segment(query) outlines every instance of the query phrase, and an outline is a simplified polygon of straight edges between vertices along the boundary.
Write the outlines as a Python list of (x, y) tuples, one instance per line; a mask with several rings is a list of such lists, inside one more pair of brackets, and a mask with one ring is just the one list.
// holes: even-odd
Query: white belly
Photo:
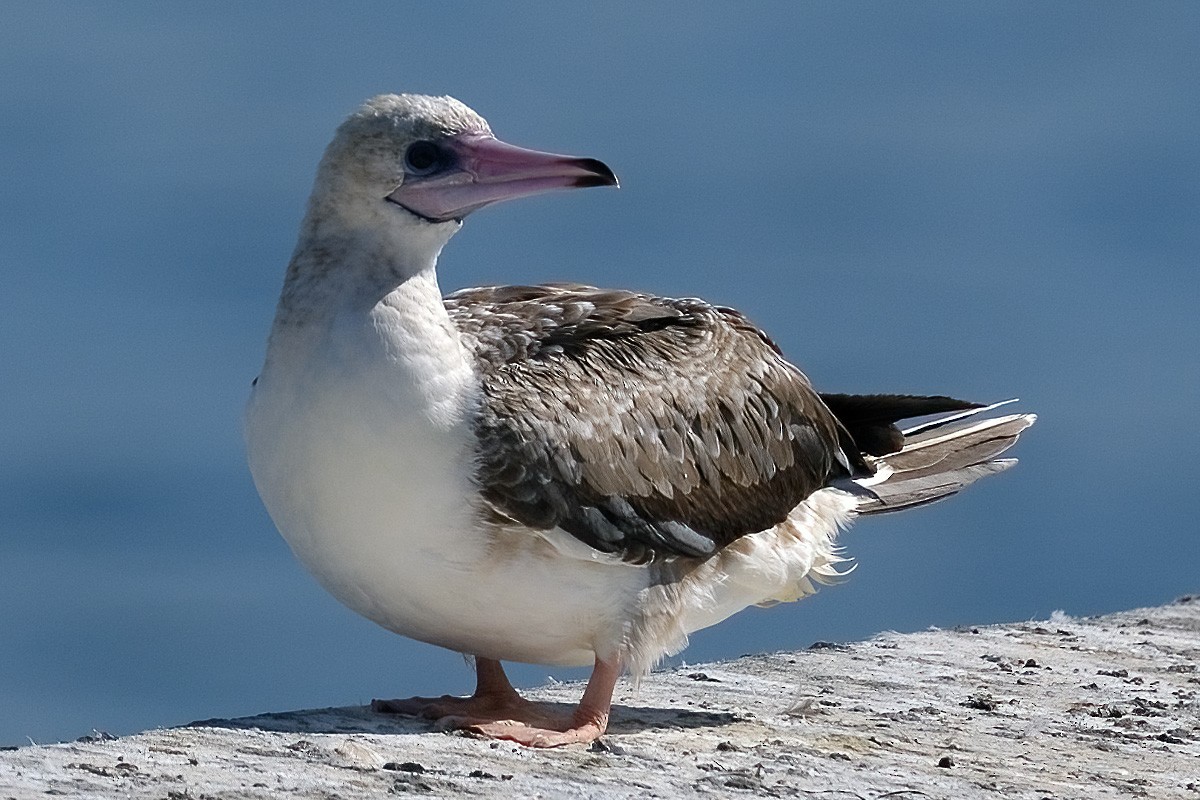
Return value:
[[(646, 580), (645, 571), (605, 559), (564, 558), (539, 535), (528, 531), (495, 531), (481, 527), (471, 475), (470, 431), (464, 415), (446, 411), (447, 394), (404, 374), (414, 366), (400, 361), (372, 360), (368, 342), (351, 348), (366, 359), (321, 358), (280, 370), (268, 363), (247, 408), (246, 431), (250, 467), (263, 501), (287, 543), (323, 586), (345, 605), (393, 632), (448, 648), (492, 658), (554, 664), (590, 664), (596, 652), (609, 657), (620, 647), (623, 626)], [(436, 381), (455, 393), (469, 390), (470, 374), (456, 376), (454, 361), (438, 364)]]

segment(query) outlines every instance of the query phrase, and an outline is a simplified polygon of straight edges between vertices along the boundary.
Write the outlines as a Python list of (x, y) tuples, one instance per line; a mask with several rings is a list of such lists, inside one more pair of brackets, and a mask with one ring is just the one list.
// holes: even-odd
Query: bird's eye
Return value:
[(406, 150), (404, 159), (407, 171), (416, 176), (422, 176), (430, 174), (438, 169), (442, 161), (442, 153), (439, 147), (432, 142), (424, 140), (413, 142)]

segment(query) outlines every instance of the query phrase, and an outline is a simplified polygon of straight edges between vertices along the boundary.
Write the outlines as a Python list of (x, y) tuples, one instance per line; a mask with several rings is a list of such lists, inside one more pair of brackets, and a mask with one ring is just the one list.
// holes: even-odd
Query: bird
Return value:
[[(337, 601), (392, 632), (474, 657), (476, 688), (471, 696), (374, 700), (373, 710), (439, 720), (441, 726), (538, 748), (592, 742), (607, 730), (615, 684), (625, 672), (637, 678), (686, 645), (689, 635), (748, 607), (800, 599), (839, 576), (837, 534), (855, 518), (930, 503), (1015, 463), (999, 457), (1037, 417), (943, 396), (823, 394), (744, 313), (705, 301), (569, 283), (469, 288), (442, 296), (435, 269), (441, 252), (469, 214), (493, 203), (561, 189), (619, 186), (615, 173), (603, 162), (524, 149), (498, 140), (483, 117), (448, 95), (384, 94), (368, 100), (344, 120), (322, 156), (243, 421), (248, 461), (264, 506), (297, 558)], [(502, 661), (593, 667), (579, 704), (569, 712), (523, 699), (505, 675)], [(921, 417), (927, 421), (901, 431), (898, 421)]]

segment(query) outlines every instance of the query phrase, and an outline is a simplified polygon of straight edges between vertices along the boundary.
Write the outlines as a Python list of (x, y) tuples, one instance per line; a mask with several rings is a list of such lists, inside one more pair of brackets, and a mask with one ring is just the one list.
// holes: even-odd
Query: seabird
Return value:
[[(484, 118), (450, 96), (382, 95), (367, 101), (341, 125), (320, 164), (245, 419), (248, 456), (255, 483), (279, 531), (316, 579), (341, 602), (390, 631), (474, 656), (478, 683), (474, 696), (375, 701), (375, 709), (442, 719), (442, 724), (537, 747), (589, 741), (605, 732), (615, 682), (625, 669), (638, 677), (700, 630), (750, 605), (796, 600), (839, 573), (835, 535), (856, 516), (930, 503), (1015, 462), (997, 458), (1035, 418), (1032, 414), (980, 415), (991, 408), (943, 397), (820, 394), (769, 338), (738, 311), (705, 302), (571, 284), (472, 288), (443, 297), (434, 274), (438, 255), (469, 213), (491, 203), (557, 189), (618, 185), (614, 173), (600, 161), (524, 150), (496, 139)], [(575, 713), (565, 716), (520, 698), (503, 673), (501, 660), (595, 667)], [(896, 421), (935, 413), (943, 417), (902, 432)]]

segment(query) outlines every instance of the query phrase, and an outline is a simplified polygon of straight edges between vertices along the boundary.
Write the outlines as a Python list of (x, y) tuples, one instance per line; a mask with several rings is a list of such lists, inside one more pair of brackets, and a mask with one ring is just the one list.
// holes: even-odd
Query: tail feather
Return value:
[(869, 477), (843, 480), (838, 486), (859, 497), (857, 511), (861, 514), (884, 513), (922, 505), (951, 496), (980, 478), (1003, 471), (1016, 464), (1016, 459), (998, 459), (1036, 419), (1035, 414), (1013, 414), (994, 418), (970, 419), (1004, 404), (997, 404), (963, 412), (906, 430), (904, 447), (899, 451), (874, 460), (876, 474)]
[(885, 456), (883, 460), (896, 472), (923, 473), (932, 470), (940, 472), (980, 463), (999, 455), (1013, 445), (1021, 432), (1031, 424), (1027, 415), (1015, 414), (1002, 417), (987, 419), (941, 431), (935, 436), (906, 438), (905, 446), (900, 452)]
[(950, 472), (935, 474), (909, 480), (902, 480), (890, 485), (886, 482), (870, 488), (860, 486), (851, 492), (860, 497), (856, 512), (863, 515), (893, 512), (936, 502), (951, 496), (982, 477), (1004, 471), (1017, 463), (1017, 459), (997, 459)]
[(930, 431), (941, 428), (963, 419), (987, 413), (998, 408), (1018, 402), (1017, 397), (991, 404), (975, 404), (958, 413), (950, 414), (907, 428), (902, 431), (907, 440), (912, 441), (917, 437)]

